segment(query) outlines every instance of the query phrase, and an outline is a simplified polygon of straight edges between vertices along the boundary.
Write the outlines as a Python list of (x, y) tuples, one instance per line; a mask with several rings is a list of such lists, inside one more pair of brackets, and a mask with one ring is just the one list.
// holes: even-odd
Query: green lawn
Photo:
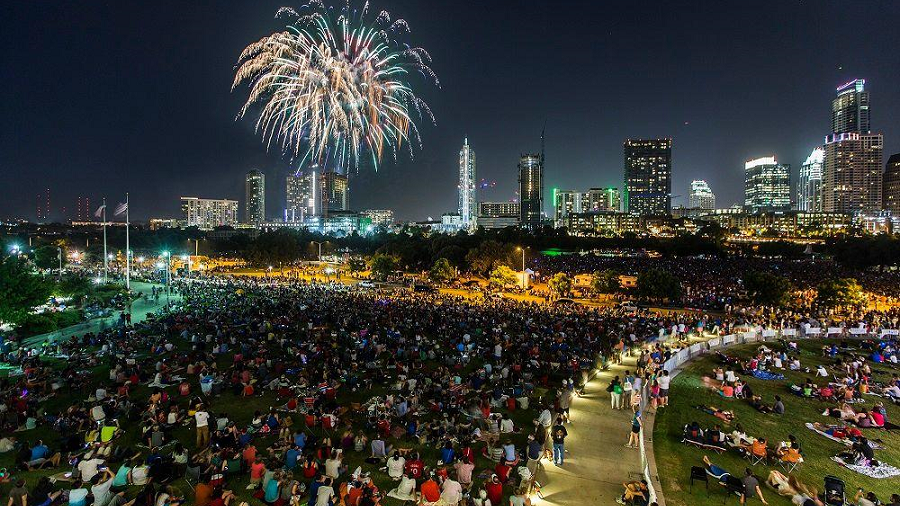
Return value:
[[(734, 424), (739, 422), (750, 436), (767, 438), (770, 447), (786, 440), (789, 434), (796, 436), (801, 445), (805, 461), (795, 474), (804, 483), (814, 486), (822, 492), (824, 475), (834, 475), (844, 480), (848, 494), (852, 495), (858, 487), (874, 491), (882, 501), (900, 490), (900, 478), (877, 479), (869, 478), (842, 467), (830, 459), (846, 447), (810, 430), (803, 425), (808, 422), (833, 423), (836, 419), (821, 415), (827, 404), (821, 401), (794, 396), (788, 389), (788, 384), (801, 382), (813, 375), (802, 372), (783, 371), (786, 377), (785, 381), (764, 381), (742, 374), (755, 393), (771, 404), (776, 393), (782, 396), (787, 412), (783, 416), (759, 413), (744, 400), (723, 398), (703, 385), (702, 376), (709, 376), (717, 361), (713, 354), (693, 361), (672, 381), (670, 392), (670, 406), (660, 410), (656, 418), (653, 437), (658, 470), (667, 504), (674, 506), (685, 505), (697, 506), (721, 504), (725, 491), (711, 479), (709, 499), (702, 483), (695, 483), (693, 494), (688, 493), (690, 466), (702, 466), (702, 456), (706, 453), (714, 463), (740, 477), (749, 463), (733, 450), (720, 455), (680, 443), (684, 424), (696, 421), (705, 429), (721, 420), (693, 408), (694, 405), (703, 404), (733, 411), (736, 416), (731, 425), (723, 425), (723, 432), (730, 433)], [(863, 429), (864, 434), (871, 439), (881, 439), (885, 448), (876, 452), (876, 458), (900, 468), (900, 433), (874, 429)], [(832, 360), (821, 356), (822, 340), (800, 342), (802, 367), (814, 367), (821, 363), (830, 364)], [(754, 354), (760, 343), (729, 348), (727, 354), (745, 357)], [(772, 489), (764, 486), (763, 493), (772, 505), (790, 505), (790, 499), (778, 497)], [(752, 468), (762, 484), (771, 469), (783, 470), (776, 463), (769, 466), (760, 464)], [(896, 423), (900, 418), (900, 407), (886, 401), (889, 420)], [(891, 376), (886, 366), (876, 367), (875, 380), (888, 380)], [(880, 397), (866, 396), (865, 408), (871, 408)], [(778, 349), (779, 343), (766, 343), (771, 348)], [(824, 378), (818, 378), (818, 384), (822, 384)]]

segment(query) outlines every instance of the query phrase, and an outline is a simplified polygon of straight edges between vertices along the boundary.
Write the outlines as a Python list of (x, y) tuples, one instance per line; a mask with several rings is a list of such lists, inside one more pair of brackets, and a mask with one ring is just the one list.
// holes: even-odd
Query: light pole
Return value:
[(528, 247), (517, 247), (517, 251), (521, 251), (522, 255), (522, 283), (523, 289), (527, 288), (527, 280), (525, 270), (525, 251)]
[(162, 253), (166, 260), (166, 305), (168, 308), (170, 301), (170, 283), (171, 279), (170, 274), (170, 263), (171, 255), (167, 250)]
[(58, 272), (58, 280), (62, 279), (61, 278), (62, 270), (62, 250), (60, 246), (58, 246), (58, 267), (59, 265)]
[(319, 245), (318, 246), (318, 261), (321, 262), (321, 254), (323, 242), (313, 241), (310, 242), (313, 244)]

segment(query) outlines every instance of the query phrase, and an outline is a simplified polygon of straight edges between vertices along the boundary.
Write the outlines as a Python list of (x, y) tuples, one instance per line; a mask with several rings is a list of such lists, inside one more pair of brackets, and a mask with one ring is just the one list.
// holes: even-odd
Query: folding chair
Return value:
[(793, 461), (786, 461), (779, 458), (779, 465), (784, 469), (787, 474), (789, 474), (795, 471), (799, 465), (803, 463), (803, 458), (800, 456), (799, 460)]
[(754, 466), (761, 463), (767, 464), (767, 455), (759, 455), (754, 453), (750, 451), (745, 452), (745, 457), (749, 460), (751, 465)]
[(690, 483), (689, 492), (692, 493), (692, 488), (694, 481), (701, 481), (705, 483), (707, 494), (709, 497), (709, 481), (708, 476), (706, 470), (702, 467), (696, 466), (692, 466), (690, 474)]

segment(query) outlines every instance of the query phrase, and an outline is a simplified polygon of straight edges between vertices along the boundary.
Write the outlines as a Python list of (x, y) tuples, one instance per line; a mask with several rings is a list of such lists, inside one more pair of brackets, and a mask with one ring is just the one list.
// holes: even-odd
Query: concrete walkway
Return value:
[(543, 470), (538, 472), (538, 480), (542, 485), (543, 500), (536, 500), (537, 505), (615, 505), (615, 498), (623, 493), (622, 483), (631, 479), (640, 479), (641, 467), (639, 450), (624, 447), (630, 431), (632, 410), (613, 411), (610, 407), (610, 394), (605, 390), (613, 376), (623, 377), (626, 370), (634, 371), (636, 358), (629, 357), (623, 364), (611, 366), (608, 371), (602, 371), (586, 385), (584, 395), (575, 399), (570, 409), (571, 424), (567, 426), (566, 455), (563, 467), (557, 467), (548, 459), (543, 460)]
[[(116, 325), (119, 321), (120, 311), (113, 311), (113, 315), (105, 318), (97, 318), (52, 332), (29, 337), (23, 340), (23, 346), (34, 347), (47, 341), (52, 342), (56, 340), (65, 339), (75, 335), (81, 335), (93, 332), (98, 332)], [(162, 295), (155, 302), (151, 296), (152, 288), (164, 286), (159, 284), (140, 282), (135, 281), (131, 283), (133, 292), (140, 293), (144, 296), (132, 303), (131, 311), (132, 315), (132, 325), (141, 322), (150, 314), (164, 307), (166, 303), (166, 296)], [(169, 297), (171, 302), (179, 301), (181, 296), (173, 294)]]

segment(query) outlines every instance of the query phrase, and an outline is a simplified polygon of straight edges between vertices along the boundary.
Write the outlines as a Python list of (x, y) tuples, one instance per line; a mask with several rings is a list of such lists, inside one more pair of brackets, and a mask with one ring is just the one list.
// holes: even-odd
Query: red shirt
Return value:
[(411, 460), (406, 462), (405, 467), (406, 472), (410, 474), (413, 479), (418, 479), (421, 477), (424, 466), (423, 461), (419, 460)]
[[(438, 484), (433, 480), (429, 479), (423, 483), (421, 487), (421, 491), (423, 495), (428, 502), (433, 502), (437, 501), (440, 497), (440, 490)], [(499, 505), (499, 498), (497, 503)]]
[(502, 500), (503, 491), (503, 487), (502, 483), (489, 482), (485, 484), (485, 488), (488, 496), (492, 504), (500, 505)]

